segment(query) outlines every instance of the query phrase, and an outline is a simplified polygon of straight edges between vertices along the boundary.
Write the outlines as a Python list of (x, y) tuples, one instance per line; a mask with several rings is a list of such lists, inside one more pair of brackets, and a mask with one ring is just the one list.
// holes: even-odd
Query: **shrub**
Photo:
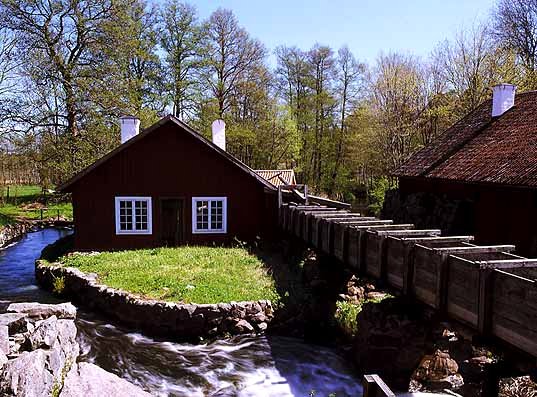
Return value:
[(60, 295), (64, 292), (65, 286), (65, 278), (61, 276), (59, 277), (54, 277), (53, 282), (53, 292), (58, 295)]

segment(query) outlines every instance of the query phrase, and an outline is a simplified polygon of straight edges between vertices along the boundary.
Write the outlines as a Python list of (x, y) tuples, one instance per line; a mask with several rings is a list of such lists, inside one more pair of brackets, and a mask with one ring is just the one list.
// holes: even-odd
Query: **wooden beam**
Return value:
[(377, 225), (365, 226), (350, 226), (359, 229), (364, 229), (376, 231), (379, 230), (406, 230), (411, 229), (415, 226), (412, 224), (393, 224), (391, 220), (390, 220), (379, 221), (382, 222)]
[(351, 214), (347, 211), (335, 210), (337, 211), (326, 211), (312, 212), (309, 214), (311, 217), (318, 218), (323, 218), (340, 217), (344, 215), (345, 214)]
[(474, 261), (479, 265), (480, 269), (502, 269), (525, 268), (537, 268), (537, 259), (529, 259), (523, 258), (525, 259), (501, 260), (479, 261)]
[(494, 252), (511, 252), (516, 249), (514, 245), (497, 245), (493, 246), (479, 246), (457, 247), (453, 247), (431, 248), (440, 253), (456, 254), (460, 254), (469, 253), (467, 254)]
[(377, 231), (377, 235), (395, 236), (394, 237), (402, 236), (425, 235), (430, 237), (421, 236), (424, 238), (434, 238), (441, 234), (441, 230), (437, 229), (415, 230), (407, 230)]
[(461, 243), (473, 241), (475, 237), (471, 236), (439, 236), (437, 237), (402, 237), (401, 240), (410, 242), (414, 243), (427, 242), (435, 242), (454, 243), (461, 242)]
[(363, 392), (363, 397), (395, 397), (395, 395), (385, 383), (378, 375), (374, 374), (372, 375), (364, 375), (362, 380)]

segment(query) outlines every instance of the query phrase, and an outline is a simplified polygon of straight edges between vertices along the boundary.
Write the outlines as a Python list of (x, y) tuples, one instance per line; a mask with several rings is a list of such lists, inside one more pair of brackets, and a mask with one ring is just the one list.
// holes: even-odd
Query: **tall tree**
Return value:
[(525, 79), (524, 84), (527, 89), (537, 89), (537, 0), (500, 0), (493, 14), (493, 34), (500, 44), (512, 50), (516, 53), (525, 73)]
[(233, 91), (242, 79), (246, 78), (249, 72), (265, 60), (266, 51), (261, 42), (250, 37), (246, 30), (239, 26), (238, 22), (232, 11), (219, 8), (210, 17), (204, 34), (207, 40), (206, 45), (206, 53), (204, 59), (205, 70), (203, 74), (206, 83), (217, 103), (217, 114), (222, 119), (230, 106), (230, 99)]
[(385, 173), (398, 166), (410, 156), (416, 147), (420, 118), (427, 104), (424, 94), (424, 88), (423, 67), (415, 57), (394, 53), (379, 56), (370, 81), (371, 87), (371, 106), (379, 127), (378, 131), (380, 144), (379, 148), (385, 156)]
[(197, 108), (197, 103), (200, 99), (200, 89), (197, 75), (201, 65), (203, 30), (196, 14), (196, 10), (192, 5), (175, 0), (170, 0), (165, 3), (160, 15), (160, 43), (165, 53), (164, 59), (167, 78), (167, 92), (171, 99), (173, 115), (183, 119), (192, 118)]
[(360, 94), (360, 89), (363, 82), (365, 69), (365, 65), (358, 62), (347, 46), (343, 46), (338, 52), (337, 65), (337, 88), (336, 86), (339, 104), (339, 122), (335, 142), (335, 150), (332, 169), (327, 190), (328, 194), (333, 194), (336, 187), (345, 149), (344, 145), (348, 142), (348, 125), (347, 120), (350, 113), (356, 106), (356, 102)]

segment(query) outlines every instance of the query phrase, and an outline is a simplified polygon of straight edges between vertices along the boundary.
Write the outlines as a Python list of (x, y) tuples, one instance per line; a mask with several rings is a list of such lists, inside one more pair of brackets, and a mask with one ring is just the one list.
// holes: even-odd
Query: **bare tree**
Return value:
[(229, 100), (232, 92), (240, 80), (247, 77), (249, 71), (264, 60), (266, 53), (265, 48), (259, 40), (252, 39), (246, 31), (240, 27), (233, 13), (229, 10), (219, 8), (210, 16), (205, 34), (207, 39), (207, 53), (205, 59), (205, 67), (204, 78), (218, 106), (218, 116), (222, 118), (230, 106)]
[(460, 117), (473, 110), (490, 95), (490, 87), (501, 78), (495, 71), (493, 59), (494, 47), (486, 28), (482, 25), (477, 25), (466, 31), (462, 30), (457, 33), (453, 41), (446, 40), (437, 47), (433, 53), (432, 57), (449, 89), (453, 91), (456, 97), (456, 106), (455, 110)]
[(516, 52), (520, 62), (524, 69), (526, 75), (526, 79), (525, 83), (529, 89), (537, 89), (537, 0), (500, 0), (493, 14), (494, 21), (493, 26), (493, 34), (500, 44)]
[(347, 46), (343, 46), (338, 52), (337, 65), (337, 90), (339, 98), (339, 133), (336, 138), (336, 146), (333, 164), (333, 168), (327, 193), (332, 194), (335, 188), (337, 179), (342, 161), (344, 149), (344, 144), (347, 138), (347, 132), (348, 128), (347, 121), (350, 111), (356, 107), (356, 102), (360, 93), (360, 89), (363, 84), (365, 65), (358, 62)]
[(377, 120), (380, 148), (385, 156), (387, 171), (397, 167), (410, 156), (415, 149), (421, 116), (427, 105), (426, 99), (424, 95), (424, 88), (423, 67), (417, 59), (411, 56), (394, 53), (386, 55), (381, 55), (377, 60), (376, 66), (370, 79), (371, 89), (371, 96), (370, 100), (373, 113)]

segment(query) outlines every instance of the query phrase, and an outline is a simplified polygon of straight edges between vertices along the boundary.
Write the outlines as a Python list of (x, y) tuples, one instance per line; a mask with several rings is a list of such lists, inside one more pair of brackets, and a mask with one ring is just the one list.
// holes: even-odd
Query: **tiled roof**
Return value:
[(269, 182), (276, 186), (285, 185), (292, 185), (296, 184), (296, 181), (294, 172), (291, 168), (286, 170), (255, 170), (256, 173)]
[(480, 105), (477, 109), (456, 123), (429, 145), (418, 152), (394, 172), (394, 176), (438, 178), (468, 182), (492, 183), (522, 186), (537, 187), (537, 90), (516, 95), (515, 106), (497, 118), (491, 118), (492, 101), (489, 100)]

